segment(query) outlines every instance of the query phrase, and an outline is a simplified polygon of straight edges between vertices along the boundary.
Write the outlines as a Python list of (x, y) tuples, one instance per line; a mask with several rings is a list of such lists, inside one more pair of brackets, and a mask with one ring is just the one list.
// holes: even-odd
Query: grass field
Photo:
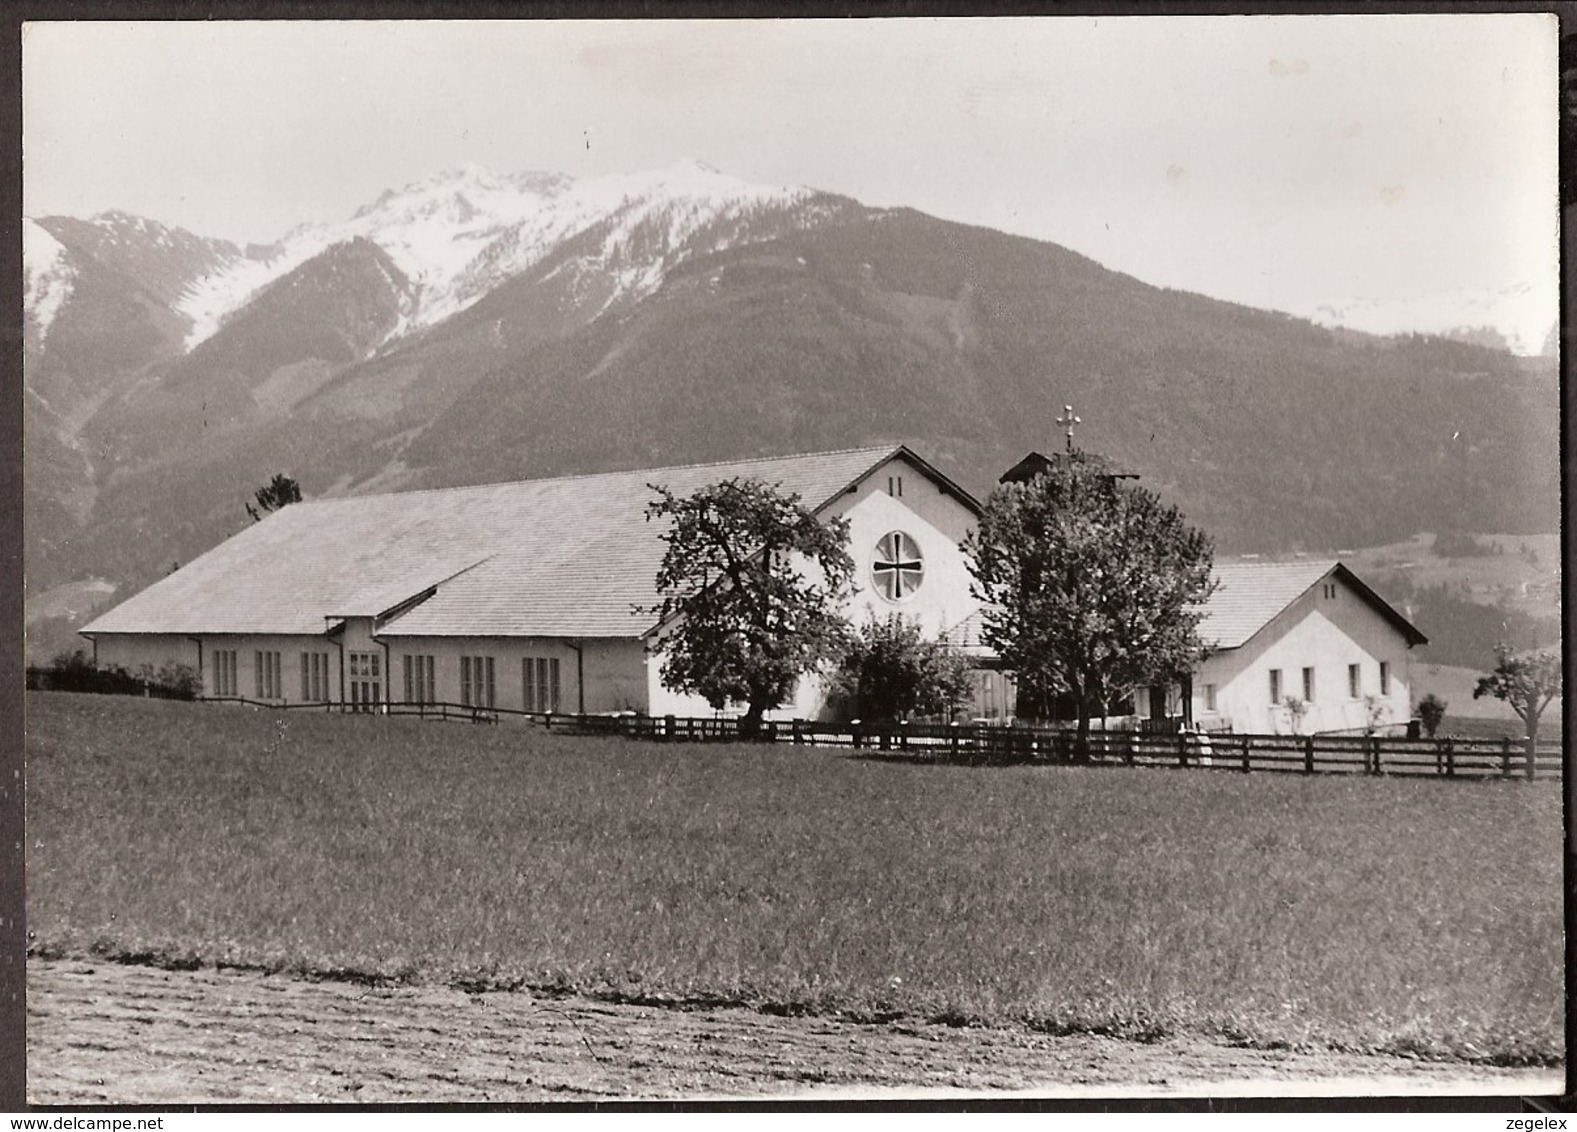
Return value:
[(1561, 792), (1555, 783), (1406, 781), (1077, 767), (977, 769), (867, 763), (827, 751), (645, 744), (488, 727), (33, 692), (29, 696), (29, 916), (35, 950), (496, 987), (554, 988), (638, 999), (742, 1002), (778, 1011), (996, 1022), (1149, 1038), (1183, 1030), (1254, 1043), (1306, 1043), (1552, 1065), (1562, 1056)]

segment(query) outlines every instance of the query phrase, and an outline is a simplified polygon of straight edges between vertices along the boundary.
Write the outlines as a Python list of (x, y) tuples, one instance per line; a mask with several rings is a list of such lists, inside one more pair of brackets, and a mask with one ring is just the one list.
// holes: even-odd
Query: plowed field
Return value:
[(28, 1072), (30, 1100), (42, 1104), (517, 1102), (764, 1097), (1011, 1095), (1392, 1095), (1413, 1093), (1547, 1095), (1562, 1089), (1560, 1070), (1516, 1070), (1339, 1053), (1235, 1048), (1186, 1037), (1145, 1044), (1090, 1036), (1058, 1037), (1008, 1028), (963, 1028), (903, 1022), (869, 1026), (819, 1018), (784, 1018), (741, 1009), (687, 1011), (569, 999), (542, 1000), (523, 992), (468, 994), (441, 987), (380, 988), (231, 970), (176, 971), (79, 959), (32, 960), (29, 965)]

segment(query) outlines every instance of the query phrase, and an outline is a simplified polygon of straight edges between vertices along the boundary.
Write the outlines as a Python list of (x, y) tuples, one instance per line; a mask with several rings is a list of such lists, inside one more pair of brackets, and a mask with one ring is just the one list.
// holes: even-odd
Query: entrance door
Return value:
[(371, 652), (363, 653), (351, 652), (348, 657), (349, 665), (350, 701), (354, 711), (375, 711), (381, 703), (381, 679), (380, 654)]

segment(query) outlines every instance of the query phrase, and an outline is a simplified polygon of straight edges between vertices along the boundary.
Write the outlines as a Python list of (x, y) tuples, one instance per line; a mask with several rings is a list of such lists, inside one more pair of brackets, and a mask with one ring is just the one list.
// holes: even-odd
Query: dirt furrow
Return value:
[(231, 970), (170, 971), (87, 960), (30, 960), (28, 1019), (29, 1094), (34, 1103), (261, 1103), (486, 1102), (752, 1096), (896, 1095), (922, 1092), (1035, 1093), (1054, 1097), (1101, 1093), (1337, 1093), (1443, 1092), (1548, 1095), (1562, 1089), (1561, 1071), (1499, 1069), (1333, 1053), (1247, 1050), (1182, 1037), (1148, 1045), (1091, 1037), (1053, 1037), (1015, 1030), (955, 1028), (900, 1022), (880, 1026), (772, 1016), (735, 1008), (688, 1012), (572, 999), (543, 1002), (524, 992), (471, 994), (443, 987), (376, 988)]

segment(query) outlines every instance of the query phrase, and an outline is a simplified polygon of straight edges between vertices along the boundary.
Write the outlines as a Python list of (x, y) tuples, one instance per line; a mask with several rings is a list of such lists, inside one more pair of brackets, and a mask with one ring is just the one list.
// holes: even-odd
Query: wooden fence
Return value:
[[(1537, 741), (1530, 752), (1523, 740), (1450, 737), (1417, 740), (1391, 736), (1237, 734), (1209, 736), (1118, 731), (1091, 731), (1089, 763), (1280, 773), (1396, 775), (1472, 779), (1496, 778), (1559, 779), (1563, 771), (1563, 746), (1559, 739)], [(1076, 762), (1075, 735), (1071, 730), (1015, 726), (916, 724), (883, 726), (805, 721), (764, 720), (758, 739), (777, 743), (842, 749), (860, 757), (921, 763), (980, 765), (1064, 764)], [(509, 720), (567, 733), (614, 735), (654, 742), (730, 742), (740, 740), (739, 720), (629, 714), (589, 715), (527, 712), (450, 703), (357, 705), (339, 704), (278, 704), (235, 698), (208, 698), (207, 702), (231, 703), (275, 710), (326, 711), (488, 724)]]

